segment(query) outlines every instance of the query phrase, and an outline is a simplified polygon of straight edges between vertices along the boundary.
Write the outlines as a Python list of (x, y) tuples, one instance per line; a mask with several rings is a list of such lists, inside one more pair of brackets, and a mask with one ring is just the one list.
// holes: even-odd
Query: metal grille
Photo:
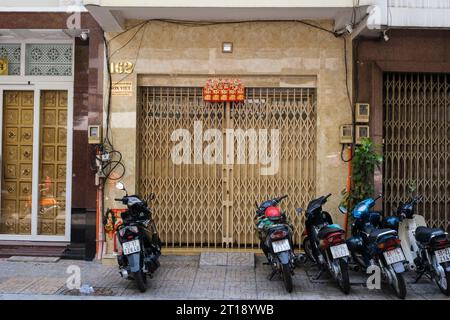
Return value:
[(72, 44), (26, 44), (26, 63), (25, 70), (26, 75), (47, 76), (72, 76)]
[(0, 44), (0, 58), (5, 58), (8, 62), (8, 75), (20, 75), (20, 67), (21, 49), (21, 45), (19, 44)]
[[(142, 87), (140, 91), (139, 131), (139, 192), (144, 195), (154, 191), (158, 195), (154, 205), (155, 218), (164, 244), (170, 247), (249, 248), (257, 246), (254, 230), (254, 204), (275, 195), (290, 194), (282, 206), (288, 213), (296, 227), (295, 238), (299, 243), (304, 223), (295, 213), (295, 207), (304, 206), (315, 193), (316, 99), (315, 89), (285, 88), (247, 88), (246, 102), (229, 104), (221, 103), (204, 103), (201, 88), (171, 87)], [(250, 153), (246, 152), (245, 164), (174, 164), (171, 159), (171, 150), (175, 143), (170, 138), (173, 131), (182, 128), (193, 133), (194, 121), (201, 121), (204, 131), (210, 128), (222, 130), (228, 129), (280, 130), (280, 165), (277, 175), (260, 175), (261, 164), (249, 164)], [(195, 155), (192, 147), (190, 156), (193, 160)], [(210, 143), (202, 142), (203, 149)]]
[(384, 77), (384, 137), (385, 141), (384, 182), (384, 192), (385, 196), (384, 209), (386, 213), (392, 213), (398, 206), (400, 201), (405, 201), (410, 195), (408, 186), (415, 186), (418, 193), (424, 195), (424, 200), (418, 204), (417, 212), (424, 216), (430, 226), (449, 229), (450, 223), (450, 76), (446, 74), (387, 73)]

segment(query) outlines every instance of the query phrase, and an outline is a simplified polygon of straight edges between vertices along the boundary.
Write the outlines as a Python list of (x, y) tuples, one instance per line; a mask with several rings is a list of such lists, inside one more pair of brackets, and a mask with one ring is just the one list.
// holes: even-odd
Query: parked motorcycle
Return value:
[[(399, 298), (404, 299), (406, 295), (406, 286), (403, 274), (406, 271), (405, 266), (406, 260), (401, 246), (401, 242), (396, 231), (389, 228), (380, 228), (382, 216), (379, 212), (369, 211), (375, 204), (375, 202), (383, 196), (381, 195), (374, 199), (370, 198), (364, 200), (356, 205), (352, 212), (354, 220), (352, 224), (352, 237), (347, 240), (348, 247), (354, 260), (365, 270), (372, 265), (378, 266), (381, 270), (382, 277), (387, 281)], [(340, 207), (340, 212), (347, 213), (346, 208)]]
[[(123, 224), (117, 229), (117, 237), (121, 246), (122, 250), (117, 257), (119, 268), (119, 272), (123, 278), (135, 280), (139, 290), (142, 292), (146, 291), (147, 276), (152, 277), (152, 275), (160, 265), (158, 260), (161, 253), (161, 243), (156, 226), (152, 218), (152, 213), (146, 202), (136, 195), (129, 196), (123, 184), (119, 181), (116, 185), (117, 189), (125, 191), (126, 195), (124, 197), (114, 199), (127, 206), (127, 210), (121, 213)], [(155, 195), (151, 194), (148, 201), (155, 200)]]
[[(349, 267), (348, 264), (350, 253), (347, 246), (345, 236), (345, 231), (337, 224), (333, 223), (331, 216), (328, 212), (322, 210), (322, 206), (326, 203), (331, 194), (329, 194), (310, 201), (306, 210), (305, 225), (306, 236), (303, 242), (303, 248), (308, 257), (319, 266), (319, 273), (314, 279), (319, 279), (323, 272), (327, 270), (335, 280), (342, 291), (347, 295), (350, 291), (350, 283), (348, 271)], [(304, 210), (298, 207), (297, 212), (300, 213)]]
[(270, 281), (276, 274), (280, 274), (284, 282), (285, 287), (288, 292), (292, 292), (293, 286), (292, 275), (294, 274), (295, 262), (295, 257), (293, 249), (292, 234), (292, 228), (284, 212), (282, 212), (278, 206), (279, 203), (289, 196), (286, 195), (263, 202), (259, 205), (255, 203), (257, 209), (256, 212), (255, 222), (260, 242), (261, 247), (272, 268), (272, 272), (269, 276)]
[(435, 281), (442, 293), (446, 295), (450, 295), (450, 241), (448, 233), (438, 228), (428, 228), (423, 216), (415, 214), (415, 205), (423, 198), (420, 196), (410, 198), (406, 203), (400, 203), (395, 215), (386, 218), (383, 222), (386, 227), (398, 227), (398, 231), (403, 251), (409, 264), (409, 268), (417, 273), (416, 283), (424, 275)]

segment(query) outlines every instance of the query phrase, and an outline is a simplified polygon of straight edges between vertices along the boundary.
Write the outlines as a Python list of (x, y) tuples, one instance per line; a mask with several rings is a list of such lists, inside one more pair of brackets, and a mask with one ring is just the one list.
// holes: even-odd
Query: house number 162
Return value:
[(110, 72), (113, 73), (123, 74), (124, 73), (128, 74), (132, 73), (133, 69), (133, 63), (128, 61), (126, 62), (111, 62), (110, 65)]

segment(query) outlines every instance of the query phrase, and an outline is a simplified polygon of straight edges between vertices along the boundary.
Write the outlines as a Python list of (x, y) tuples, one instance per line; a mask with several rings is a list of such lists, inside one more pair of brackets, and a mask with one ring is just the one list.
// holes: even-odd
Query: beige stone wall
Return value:
[[(134, 192), (136, 184), (136, 93), (137, 81), (147, 84), (178, 83), (182, 81), (202, 81), (208, 77), (222, 75), (230, 75), (247, 79), (252, 83), (260, 83), (268, 79), (273, 85), (280, 86), (290, 81), (301, 85), (315, 83), (317, 87), (317, 195), (334, 193), (325, 208), (337, 218), (336, 222), (343, 223), (343, 217), (338, 213), (337, 206), (341, 199), (340, 192), (346, 186), (347, 172), (347, 165), (340, 160), (339, 125), (351, 122), (351, 114), (345, 86), (345, 77), (343, 39), (335, 37), (331, 34), (294, 22), (260, 22), (196, 27), (176, 25), (163, 22), (151, 22), (124, 48), (114, 52), (129, 40), (135, 31), (130, 31), (114, 39), (111, 43), (110, 53), (114, 53), (110, 61), (137, 61), (134, 72), (125, 79), (133, 82), (134, 93), (132, 97), (112, 97), (112, 130), (114, 147), (122, 152), (127, 171), (124, 180), (130, 192)], [(118, 207), (111, 199), (121, 194), (107, 185), (105, 207)], [(222, 53), (221, 46), (223, 41), (232, 41), (235, 49), (231, 55)], [(314, 21), (325, 28), (332, 29), (332, 21)], [(351, 57), (349, 53), (348, 58), (349, 86), (351, 81)], [(113, 81), (121, 80), (125, 75), (114, 74)], [(129, 25), (135, 25), (137, 21), (129, 21)], [(116, 34), (109, 34), (106, 38), (110, 38)], [(137, 54), (140, 43), (139, 57)]]

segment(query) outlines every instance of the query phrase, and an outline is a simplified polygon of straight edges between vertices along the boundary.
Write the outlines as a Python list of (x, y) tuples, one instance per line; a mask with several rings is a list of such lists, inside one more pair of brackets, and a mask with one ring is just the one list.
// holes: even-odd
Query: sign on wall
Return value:
[(112, 83), (112, 87), (111, 94), (114, 96), (132, 96), (133, 92), (133, 88), (132, 83), (131, 81), (120, 81), (118, 82), (114, 82)]
[(228, 102), (243, 101), (245, 98), (245, 88), (240, 79), (209, 79), (203, 89), (203, 97), (204, 101), (213, 102)]
[(110, 65), (110, 73), (115, 74), (113, 73), (120, 74), (124, 74), (122, 73), (128, 74), (132, 73), (133, 69), (134, 69), (134, 65), (132, 62), (128, 61), (122, 61), (118, 62), (111, 62)]

